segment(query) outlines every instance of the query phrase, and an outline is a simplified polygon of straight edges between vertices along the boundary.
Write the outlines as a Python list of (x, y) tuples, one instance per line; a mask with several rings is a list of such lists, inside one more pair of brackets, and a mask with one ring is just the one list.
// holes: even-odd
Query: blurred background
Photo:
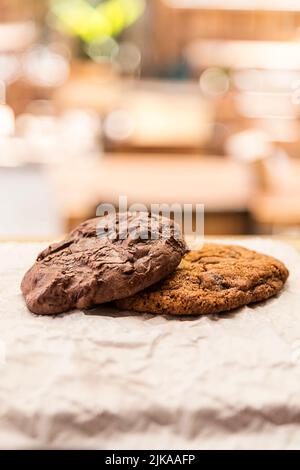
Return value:
[(300, 235), (300, 0), (96, 0), (0, 0), (0, 238), (32, 240), (59, 236), (86, 218), (95, 216), (97, 205), (103, 202), (117, 203), (119, 195), (127, 195), (129, 203), (205, 203), (205, 233), (209, 235), (276, 234)]

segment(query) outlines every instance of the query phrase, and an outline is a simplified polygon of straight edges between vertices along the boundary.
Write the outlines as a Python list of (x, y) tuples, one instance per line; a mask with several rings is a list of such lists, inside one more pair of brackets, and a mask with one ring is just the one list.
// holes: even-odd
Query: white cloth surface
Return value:
[(285, 289), (279, 296), (261, 304), (243, 308), (229, 314), (180, 319), (158, 316), (125, 313), (106, 307), (99, 307), (89, 312), (76, 311), (59, 317), (34, 316), (27, 309), (19, 289), (21, 278), (45, 244), (1, 243), (0, 251), (0, 448), (31, 448), (194, 449), (300, 448), (300, 256), (293, 248), (280, 242), (256, 238), (244, 241), (243, 245), (277, 257), (286, 263), (291, 273)]

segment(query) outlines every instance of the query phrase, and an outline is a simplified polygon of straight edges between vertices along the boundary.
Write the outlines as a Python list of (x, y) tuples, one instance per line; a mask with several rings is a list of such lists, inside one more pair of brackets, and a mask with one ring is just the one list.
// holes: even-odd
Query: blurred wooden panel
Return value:
[[(253, 233), (253, 227), (250, 215), (247, 211), (235, 212), (237, 211), (231, 211), (224, 213), (212, 212), (206, 211), (204, 219), (204, 230), (205, 236), (226, 235), (240, 235)], [(95, 217), (95, 206), (86, 211), (81, 213), (73, 213), (66, 219), (65, 232), (71, 231), (78, 225), (87, 219)], [(190, 233), (183, 234), (186, 236), (192, 235)]]
[(196, 39), (213, 39), (256, 40), (289, 41), (299, 38), (300, 18), (300, 11), (294, 11), (272, 11), (272, 1), (268, 10), (254, 10), (252, 6), (247, 10), (232, 10), (226, 9), (226, 1), (223, 9), (196, 8), (172, 8), (163, 0), (153, 0), (153, 16), (155, 20), (153, 24), (154, 31), (152, 35), (158, 63), (171, 63), (179, 57), (182, 50), (192, 41)]
[(234, 235), (247, 234), (252, 233), (252, 229), (250, 216), (248, 211), (241, 211), (217, 212), (213, 212), (207, 211), (205, 214), (205, 235)]
[[(63, 167), (58, 171), (53, 166), (52, 176), (65, 218), (73, 224), (89, 216), (95, 215), (95, 207), (102, 202), (116, 204), (120, 195), (127, 196), (129, 205), (136, 202), (144, 204), (148, 207), (153, 203), (205, 204), (205, 213), (215, 215), (207, 220), (209, 232), (217, 233), (217, 219), (222, 224), (221, 233), (243, 233), (247, 231), (244, 215), (239, 216), (246, 211), (253, 189), (252, 179), (247, 167), (239, 163), (226, 158), (212, 157), (193, 157), (186, 155), (177, 156), (164, 154), (153, 156), (139, 154), (131, 155), (117, 155), (111, 154), (105, 156), (101, 161), (87, 164), (84, 160), (81, 164)], [(235, 221), (229, 224), (229, 214), (235, 215)], [(234, 227), (229, 230), (229, 226)]]
[(46, 11), (48, 1), (26, 0), (0, 0), (0, 21), (19, 21), (27, 19), (27, 20), (31, 19), (39, 20), (42, 18)]
[(274, 230), (281, 231), (297, 228), (300, 232), (300, 164), (299, 160), (291, 159), (289, 165), (282, 168), (271, 167), (268, 171), (268, 184), (264, 191), (257, 192), (251, 199), (249, 206), (254, 221), (261, 230), (269, 232)]

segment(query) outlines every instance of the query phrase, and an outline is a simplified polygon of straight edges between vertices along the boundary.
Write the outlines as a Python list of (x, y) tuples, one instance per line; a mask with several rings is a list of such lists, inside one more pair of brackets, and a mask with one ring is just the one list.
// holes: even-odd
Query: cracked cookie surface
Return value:
[[(74, 308), (81, 309), (129, 296), (157, 282), (165, 277), (177, 267), (186, 251), (186, 246), (179, 233), (179, 228), (170, 220), (160, 216), (150, 215), (144, 212), (125, 214), (100, 217), (86, 221), (73, 230), (62, 242), (51, 245), (42, 252), (22, 280), (21, 289), (28, 307), (33, 313), (42, 314), (55, 314), (62, 313)], [(113, 239), (108, 236), (109, 227), (116, 227), (117, 236)], [(103, 229), (99, 237), (100, 225)]]
[(164, 280), (133, 296), (116, 302), (117, 306), (123, 309), (156, 314), (191, 315), (219, 313), (243, 306), (255, 302), (265, 300), (275, 295), (282, 289), (289, 274), (285, 265), (276, 259), (239, 246), (215, 244), (205, 244), (201, 250), (191, 251), (185, 255), (177, 269)]

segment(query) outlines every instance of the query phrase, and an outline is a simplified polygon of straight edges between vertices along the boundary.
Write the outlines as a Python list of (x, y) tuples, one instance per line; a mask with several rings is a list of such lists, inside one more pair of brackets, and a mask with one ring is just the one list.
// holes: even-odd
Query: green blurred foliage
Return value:
[(74, 0), (52, 0), (50, 6), (51, 11), (57, 19), (57, 26), (67, 33), (78, 37), (86, 43), (101, 39), (103, 37), (113, 37), (117, 36), (126, 28), (136, 21), (143, 13), (145, 6), (145, 0), (106, 0), (102, 1)]

